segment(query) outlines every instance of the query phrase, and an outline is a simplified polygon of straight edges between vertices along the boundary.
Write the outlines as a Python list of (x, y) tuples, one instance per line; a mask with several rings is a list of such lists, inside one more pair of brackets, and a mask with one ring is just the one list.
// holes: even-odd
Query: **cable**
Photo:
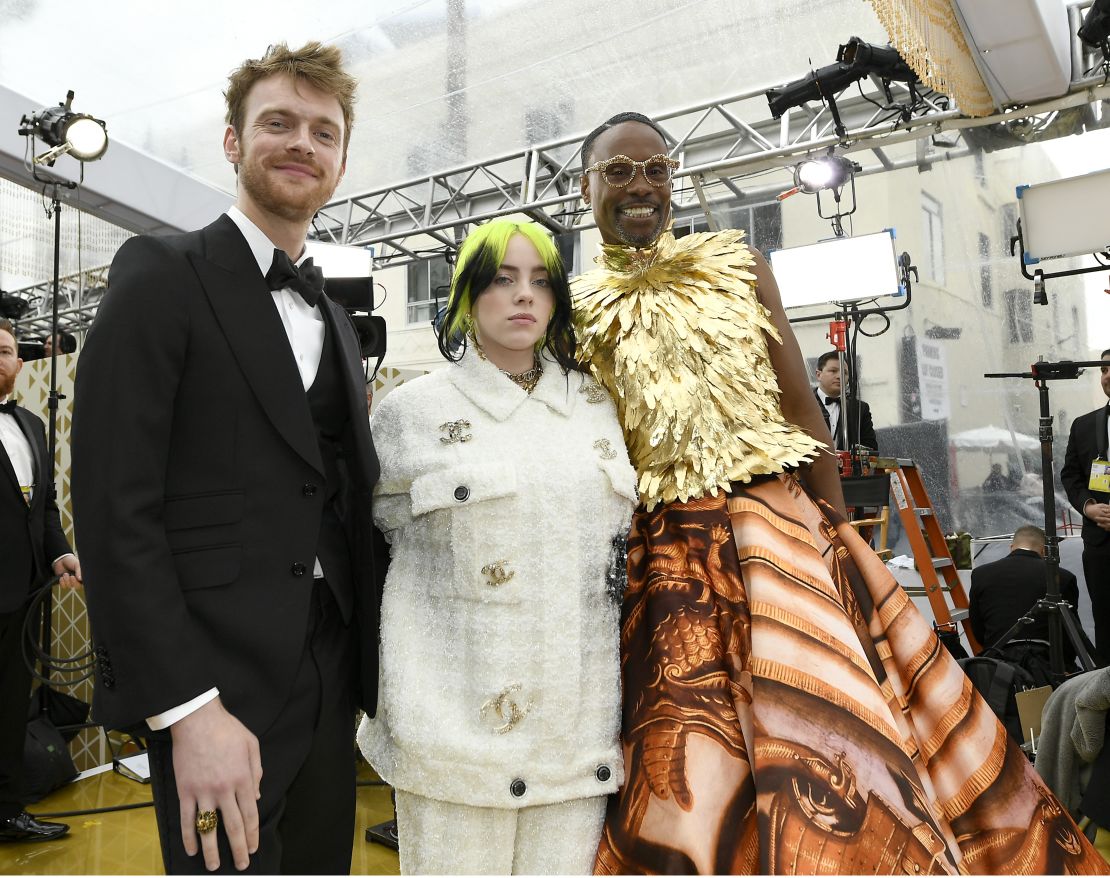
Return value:
[(155, 803), (151, 800), (143, 802), (81, 810), (43, 813), (38, 813), (31, 815), (37, 819), (48, 819), (67, 818), (129, 810), (152, 807)]
[[(891, 321), (889, 315), (884, 312), (872, 312), (863, 316), (855, 325), (855, 332), (870, 338), (874, 338), (883, 334), (891, 328)], [(883, 318), (885, 322), (883, 328), (873, 333), (862, 330), (862, 322), (872, 316), (878, 316)]]
[[(28, 605), (23, 626), (23, 658), (33, 678), (42, 684), (52, 687), (56, 684), (67, 686), (74, 686), (92, 677), (96, 661), (92, 649), (81, 655), (69, 658), (55, 657), (44, 651), (38, 641), (37, 629), (42, 604), (61, 577), (55, 576), (34, 593)], [(82, 674), (74, 679), (56, 680), (50, 677), (51, 672), (62, 674)], [(45, 674), (39, 673), (35, 665), (42, 665)]]

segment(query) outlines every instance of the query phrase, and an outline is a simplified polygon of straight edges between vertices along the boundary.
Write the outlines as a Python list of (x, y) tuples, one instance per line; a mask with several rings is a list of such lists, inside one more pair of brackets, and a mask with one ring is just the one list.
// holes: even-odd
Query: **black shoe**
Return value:
[(69, 826), (63, 823), (40, 821), (24, 811), (13, 818), (0, 819), (0, 842), (21, 841), (49, 841), (65, 835), (69, 830)]

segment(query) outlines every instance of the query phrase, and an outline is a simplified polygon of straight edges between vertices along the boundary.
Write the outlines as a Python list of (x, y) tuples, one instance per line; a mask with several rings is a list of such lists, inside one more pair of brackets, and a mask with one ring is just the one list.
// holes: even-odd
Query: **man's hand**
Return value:
[(1084, 505), (1083, 514), (1101, 528), (1110, 532), (1110, 504), (1090, 500)]
[[(185, 851), (190, 856), (197, 854), (198, 844), (195, 822), (198, 810), (216, 810), (228, 838), (236, 869), (243, 870), (249, 866), (249, 855), (257, 852), (259, 841), (258, 802), (262, 770), (258, 740), (238, 719), (225, 710), (217, 697), (170, 727), (173, 743), (173, 760), (180, 805), (181, 829)], [(200, 835), (206, 868), (213, 871), (220, 866), (216, 830)]]
[(63, 588), (76, 588), (81, 585), (82, 579), (80, 564), (76, 555), (71, 553), (63, 556), (56, 560), (52, 566), (53, 573), (60, 578), (59, 583)]

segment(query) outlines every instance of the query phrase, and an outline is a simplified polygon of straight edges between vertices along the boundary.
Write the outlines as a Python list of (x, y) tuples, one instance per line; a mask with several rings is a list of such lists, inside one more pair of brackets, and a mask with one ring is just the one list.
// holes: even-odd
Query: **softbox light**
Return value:
[(880, 232), (852, 237), (839, 237), (812, 244), (769, 251), (770, 262), (780, 290), (783, 306), (788, 309), (822, 304), (859, 302), (878, 298), (904, 295), (896, 256), (894, 231), (889, 229)]
[(1021, 257), (1027, 266), (1043, 260), (1102, 252), (1110, 248), (1110, 168), (1088, 174), (1034, 185), (1018, 186), (1017, 191), (1024, 251)]

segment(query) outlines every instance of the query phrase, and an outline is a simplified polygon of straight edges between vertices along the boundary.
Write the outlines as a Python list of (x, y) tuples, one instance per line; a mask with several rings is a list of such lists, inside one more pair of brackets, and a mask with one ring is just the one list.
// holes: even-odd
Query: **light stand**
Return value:
[[(59, 186), (75, 190), (84, 179), (84, 163), (101, 158), (108, 147), (105, 122), (72, 110), (74, 92), (70, 90), (64, 103), (22, 117), (18, 134), (30, 138), (33, 160), (29, 169), (34, 180), (51, 189), (50, 206), (47, 211), (54, 221), (53, 274), (53, 295), (51, 317), (50, 389), (48, 399), (49, 422), (48, 429), (48, 458), (50, 462), (50, 483), (46, 487), (55, 503), (57, 496), (56, 436), (59, 400), (65, 397), (57, 389), (57, 359), (59, 344), (59, 326), (61, 204)], [(41, 648), (44, 685), (40, 703), (42, 713), (47, 713), (49, 704), (51, 663), (53, 595), (47, 592), (42, 601), (42, 617), (39, 635)], [(56, 160), (66, 154), (80, 164), (80, 181), (76, 182), (53, 176), (40, 176), (39, 169), (42, 165), (53, 166)], [(40, 155), (35, 155), (35, 138), (42, 140), (50, 149)]]
[(1039, 435), (1041, 450), (1044, 515), (1046, 590), (1045, 597), (1034, 604), (1014, 625), (983, 653), (999, 652), (1039, 617), (1047, 617), (1049, 628), (1049, 656), (1052, 673), (1058, 684), (1067, 678), (1063, 649), (1063, 637), (1065, 633), (1085, 671), (1096, 668), (1091, 656), (1093, 648), (1082, 629), (1073, 607), (1062, 598), (1059, 586), (1059, 540), (1055, 524), (1055, 483), (1054, 478), (1052, 417), (1047, 383), (1052, 380), (1068, 380), (1077, 378), (1082, 367), (1102, 367), (1106, 363), (1100, 360), (1080, 362), (1036, 362), (1028, 373), (986, 373), (985, 378), (1015, 378), (1032, 379), (1038, 390), (1040, 406)]

